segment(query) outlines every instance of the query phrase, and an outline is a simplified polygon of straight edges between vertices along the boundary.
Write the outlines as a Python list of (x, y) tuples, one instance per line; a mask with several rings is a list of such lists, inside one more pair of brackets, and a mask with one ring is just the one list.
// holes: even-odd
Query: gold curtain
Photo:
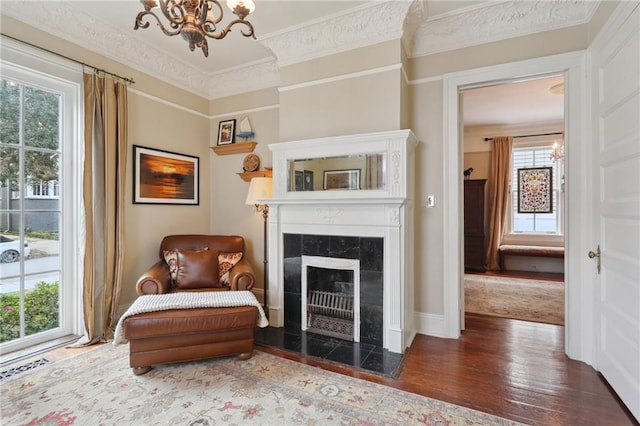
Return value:
[(117, 308), (122, 284), (124, 257), (124, 210), (125, 174), (127, 147), (127, 85), (106, 76), (84, 73), (84, 99), (85, 111), (83, 194), (85, 229), (84, 276), (83, 281), (83, 303), (85, 334), (74, 346), (87, 345), (112, 339), (117, 320)]
[(378, 189), (382, 188), (382, 181), (383, 177), (382, 172), (382, 155), (378, 154), (366, 154), (365, 181), (365, 187), (361, 189)]
[(490, 223), (489, 228), (489, 240), (487, 248), (486, 261), (487, 269), (492, 270), (499, 270), (498, 257), (498, 249), (501, 243), (505, 230), (506, 216), (508, 212), (510, 189), (509, 185), (510, 181), (511, 162), (513, 143), (513, 137), (509, 136), (502, 136), (500, 137), (493, 137), (493, 147), (491, 161), (489, 192)]

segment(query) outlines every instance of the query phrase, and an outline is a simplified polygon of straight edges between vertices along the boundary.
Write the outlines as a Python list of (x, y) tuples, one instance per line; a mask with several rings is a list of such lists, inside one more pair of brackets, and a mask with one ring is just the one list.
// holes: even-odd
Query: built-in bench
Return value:
[(505, 256), (524, 256), (537, 257), (564, 258), (564, 247), (531, 246), (529, 245), (502, 245), (498, 247), (499, 259), (499, 264), (500, 270), (505, 271)]

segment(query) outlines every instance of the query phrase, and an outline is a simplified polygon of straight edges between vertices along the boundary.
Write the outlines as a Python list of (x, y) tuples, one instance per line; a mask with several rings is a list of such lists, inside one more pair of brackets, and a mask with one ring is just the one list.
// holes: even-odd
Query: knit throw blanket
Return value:
[(142, 313), (163, 311), (173, 309), (189, 309), (213, 307), (222, 307), (255, 306), (258, 308), (258, 316), (257, 325), (262, 328), (268, 326), (268, 320), (261, 305), (250, 291), (221, 291), (219, 292), (180, 292), (156, 295), (143, 295), (137, 298), (119, 320), (116, 328), (113, 343), (115, 345), (128, 342), (124, 336), (124, 331), (123, 322), (127, 317)]

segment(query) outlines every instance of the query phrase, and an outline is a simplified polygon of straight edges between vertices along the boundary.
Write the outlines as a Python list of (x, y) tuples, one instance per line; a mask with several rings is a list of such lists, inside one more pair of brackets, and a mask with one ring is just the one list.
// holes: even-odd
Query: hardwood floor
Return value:
[(564, 326), (536, 323), (471, 314), (466, 314), (466, 329), (459, 340), (418, 335), (409, 349), (399, 376), (394, 380), (344, 366), (260, 345), (261, 350), (329, 370), (383, 384), (414, 393), (478, 410), (516, 421), (536, 425), (628, 425), (637, 424), (593, 368), (584, 363), (568, 359), (564, 354)]

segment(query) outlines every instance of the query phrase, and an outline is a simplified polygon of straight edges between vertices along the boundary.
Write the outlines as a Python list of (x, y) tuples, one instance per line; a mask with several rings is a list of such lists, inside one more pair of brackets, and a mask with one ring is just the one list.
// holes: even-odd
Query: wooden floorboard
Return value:
[(564, 326), (529, 322), (471, 314), (466, 315), (466, 327), (460, 339), (445, 339), (422, 335), (417, 336), (407, 353), (399, 376), (395, 380), (340, 365), (264, 346), (258, 349), (329, 370), (383, 384), (414, 393), (489, 413), (512, 420), (534, 425), (630, 425), (637, 424), (593, 368), (584, 363), (568, 359), (564, 354)]

